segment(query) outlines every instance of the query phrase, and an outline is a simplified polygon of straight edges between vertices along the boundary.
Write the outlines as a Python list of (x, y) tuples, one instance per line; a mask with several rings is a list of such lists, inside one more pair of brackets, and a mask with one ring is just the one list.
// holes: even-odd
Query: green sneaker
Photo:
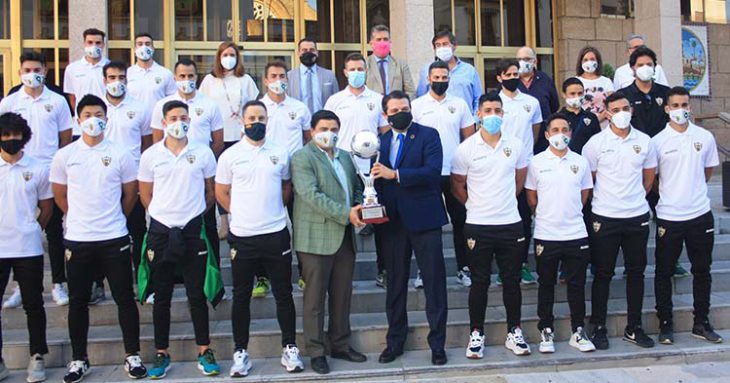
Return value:
[(149, 379), (156, 380), (164, 378), (169, 371), (171, 367), (169, 354), (157, 353), (155, 357), (154, 362), (152, 368), (148, 372)]
[(682, 267), (680, 263), (677, 263), (675, 267), (674, 277), (678, 278), (682, 278), (690, 276), (690, 274), (687, 270)]
[(198, 364), (197, 366), (203, 375), (208, 376), (212, 376), (220, 374), (220, 368), (215, 359), (213, 351), (211, 349), (207, 349), (204, 353), (198, 356)]
[(498, 273), (496, 279), (496, 284), (497, 286), (501, 286), (502, 284), (502, 280), (500, 275)]
[(298, 287), (300, 291), (304, 291), (306, 284), (303, 278), (300, 276), (297, 283)]
[(528, 266), (525, 262), (522, 267), (521, 274), (521, 283), (524, 284), (532, 284), (536, 283), (536, 280), (528, 268)]
[(261, 298), (265, 297), (268, 293), (270, 289), (270, 283), (268, 279), (264, 277), (260, 277), (257, 281), (255, 286), (252, 292), (252, 298)]

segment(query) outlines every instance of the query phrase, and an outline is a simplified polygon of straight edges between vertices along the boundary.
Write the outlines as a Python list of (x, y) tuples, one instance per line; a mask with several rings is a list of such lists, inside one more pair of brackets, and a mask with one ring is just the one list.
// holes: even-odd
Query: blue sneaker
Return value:
[(153, 366), (148, 372), (148, 377), (153, 380), (163, 379), (171, 368), (170, 358), (169, 354), (157, 353), (155, 357)]
[(213, 351), (211, 349), (207, 349), (203, 354), (198, 356), (198, 368), (203, 374), (207, 376), (212, 376), (220, 374), (220, 368), (215, 359)]

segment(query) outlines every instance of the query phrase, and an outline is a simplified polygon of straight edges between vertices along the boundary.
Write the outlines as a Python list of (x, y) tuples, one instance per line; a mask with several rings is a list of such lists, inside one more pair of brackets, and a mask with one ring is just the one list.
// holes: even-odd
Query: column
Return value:
[(657, 53), (657, 58), (666, 73), (670, 85), (682, 85), (682, 47), (679, 43), (681, 34), (681, 11), (679, 2), (675, 0), (643, 0), (635, 2), (635, 32), (645, 35), (647, 39), (646, 44)]
[[(69, 10), (69, 55), (70, 62), (77, 60), (83, 56), (83, 31), (89, 28), (96, 28), (106, 33), (108, 29), (108, 22), (107, 18), (108, 10), (107, 1), (103, 0), (69, 0), (68, 6)], [(107, 51), (103, 54), (107, 55)]]
[(393, 45), (392, 50), (395, 57), (406, 61), (411, 71), (414, 83), (418, 84), (420, 70), (425, 65), (433, 61), (434, 56), (431, 41), (434, 34), (434, 9), (432, 0), (390, 0), (390, 27)]

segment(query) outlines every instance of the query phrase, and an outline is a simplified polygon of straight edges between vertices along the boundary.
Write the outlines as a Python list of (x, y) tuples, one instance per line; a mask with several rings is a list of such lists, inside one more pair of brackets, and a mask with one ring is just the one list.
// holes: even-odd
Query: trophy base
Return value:
[(385, 212), (385, 206), (380, 205), (373, 206), (363, 207), (361, 211), (361, 219), (364, 223), (369, 224), (381, 224), (390, 221)]

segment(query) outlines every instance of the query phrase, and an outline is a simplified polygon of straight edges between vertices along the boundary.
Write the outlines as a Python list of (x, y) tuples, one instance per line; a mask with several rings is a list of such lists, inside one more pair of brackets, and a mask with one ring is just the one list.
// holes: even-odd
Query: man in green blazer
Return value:
[[(329, 367), (325, 355), (328, 350), (331, 357), (354, 362), (366, 362), (366, 356), (350, 348), (350, 310), (355, 254), (353, 226), (364, 226), (360, 218), (363, 187), (349, 154), (335, 146), (340, 125), (339, 118), (332, 111), (322, 110), (312, 115), (311, 126), (313, 139), (293, 155), (291, 162), (292, 177), (295, 193), (293, 224), (294, 237), (293, 244), (302, 265), (303, 276), (307, 283), (304, 293), (303, 319), (306, 348), (311, 360), (312, 369), (319, 374), (329, 374)], [(325, 302), (329, 293), (329, 328), (326, 336), (324, 330)]]

